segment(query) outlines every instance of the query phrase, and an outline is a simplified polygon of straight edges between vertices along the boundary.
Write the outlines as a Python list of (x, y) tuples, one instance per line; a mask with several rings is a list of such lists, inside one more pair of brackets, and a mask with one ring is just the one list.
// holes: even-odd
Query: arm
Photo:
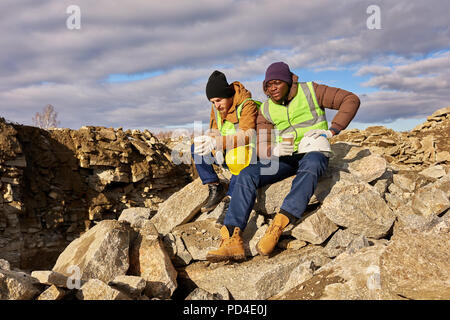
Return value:
[(354, 117), (360, 105), (360, 100), (357, 95), (345, 90), (337, 88), (319, 84), (313, 82), (313, 85), (318, 103), (320, 107), (325, 108), (333, 109), (338, 111), (334, 118), (333, 118), (330, 130), (336, 129), (335, 133), (345, 129)]
[(272, 131), (274, 127), (271, 122), (265, 119), (265, 118), (259, 110), (256, 122), (257, 132), (257, 152), (259, 157), (263, 159), (269, 159), (271, 156), (271, 149)]

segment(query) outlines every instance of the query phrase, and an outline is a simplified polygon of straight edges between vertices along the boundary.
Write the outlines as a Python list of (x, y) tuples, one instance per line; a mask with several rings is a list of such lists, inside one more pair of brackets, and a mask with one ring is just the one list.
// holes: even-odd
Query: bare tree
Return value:
[(58, 113), (55, 111), (54, 107), (50, 104), (49, 104), (43, 109), (42, 113), (37, 112), (33, 118), (32, 117), (33, 125), (44, 129), (53, 128), (58, 126), (60, 122), (58, 120), (57, 122), (57, 117)]

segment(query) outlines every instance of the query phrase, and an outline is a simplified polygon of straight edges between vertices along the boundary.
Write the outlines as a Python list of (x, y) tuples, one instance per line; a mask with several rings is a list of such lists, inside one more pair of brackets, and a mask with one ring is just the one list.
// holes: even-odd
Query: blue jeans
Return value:
[[(197, 154), (194, 154), (194, 143), (191, 146), (191, 154), (194, 160), (195, 166), (202, 182), (204, 184), (219, 182), (219, 179), (214, 169), (212, 164), (216, 163), (216, 160), (212, 154), (204, 155), (206, 156), (201, 156)], [(232, 175), (229, 185), (227, 195), (231, 196), (238, 176)], [(225, 163), (221, 166), (227, 168)]]
[(240, 173), (235, 184), (231, 200), (224, 221), (224, 225), (236, 226), (242, 230), (246, 227), (249, 216), (253, 208), (257, 194), (257, 189), (266, 185), (275, 183), (293, 175), (296, 175), (292, 183), (291, 189), (283, 201), (281, 208), (299, 219), (304, 212), (312, 196), (317, 185), (317, 181), (326, 169), (328, 165), (328, 158), (319, 152), (311, 152), (306, 154), (296, 154), (279, 158), (279, 167), (277, 171), (270, 175), (264, 174), (264, 170), (270, 167), (272, 163), (263, 163), (260, 161), (245, 168)]

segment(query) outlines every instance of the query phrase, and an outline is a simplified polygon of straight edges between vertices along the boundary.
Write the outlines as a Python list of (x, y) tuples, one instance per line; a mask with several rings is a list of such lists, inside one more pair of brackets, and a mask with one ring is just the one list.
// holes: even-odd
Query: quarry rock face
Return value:
[[(450, 244), (450, 107), (439, 109), (421, 125), (408, 132), (396, 132), (381, 126), (346, 130), (331, 139), (333, 155), (303, 216), (285, 230), (271, 256), (260, 256), (255, 248), (290, 189), (292, 177), (258, 190), (256, 202), (243, 235), (247, 259), (239, 263), (230, 262), (212, 263), (206, 261), (207, 252), (219, 246), (225, 206), (223, 202), (211, 213), (200, 213), (199, 209), (208, 196), (208, 188), (192, 173), (192, 168), (176, 167), (170, 160), (170, 150), (147, 132), (133, 132), (97, 127), (85, 127), (79, 130), (55, 130), (47, 131), (0, 122), (0, 145), (4, 151), (0, 156), (0, 299), (79, 300), (109, 300), (186, 299), (190, 300), (267, 299), (355, 299), (362, 300), (433, 299), (446, 300), (450, 298), (450, 260), (448, 248)], [(34, 257), (54, 261), (51, 266), (20, 270), (20, 266), (29, 266)], [(178, 150), (177, 157), (187, 157), (189, 149)], [(79, 275), (67, 268), (75, 265), (79, 267)]]

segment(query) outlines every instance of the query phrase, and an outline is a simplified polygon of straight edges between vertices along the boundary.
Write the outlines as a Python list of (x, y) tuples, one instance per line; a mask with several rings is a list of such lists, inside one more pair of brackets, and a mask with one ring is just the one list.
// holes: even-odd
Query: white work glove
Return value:
[(209, 154), (214, 150), (216, 146), (216, 141), (214, 137), (208, 136), (204, 135), (206, 136), (201, 136), (196, 138), (194, 142), (194, 153), (203, 156)]
[(216, 151), (215, 153), (215, 157), (217, 164), (222, 165), (224, 162), (224, 156), (222, 151)]
[(331, 130), (315, 129), (309, 131), (304, 134), (304, 137), (310, 137), (317, 138), (322, 135), (329, 139), (333, 136), (333, 134)]
[(272, 154), (277, 157), (292, 155), (294, 151), (294, 145), (292, 145), (288, 142), (278, 142), (273, 149)]

